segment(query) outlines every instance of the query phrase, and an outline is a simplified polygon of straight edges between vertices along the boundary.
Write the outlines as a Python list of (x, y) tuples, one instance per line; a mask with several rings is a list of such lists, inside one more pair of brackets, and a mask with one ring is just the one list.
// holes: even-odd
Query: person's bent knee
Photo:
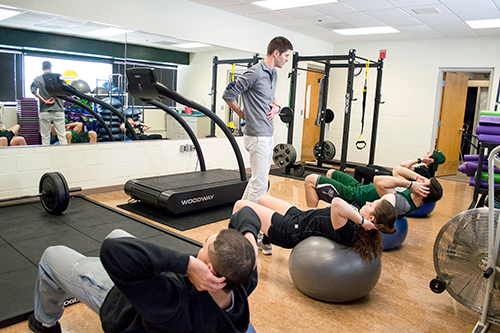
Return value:
[(25, 141), (24, 137), (16, 137), (12, 139), (10, 143), (11, 146), (15, 146), (26, 145), (26, 141)]
[(248, 205), (248, 201), (249, 203), (250, 201), (242, 199), (237, 201), (236, 201), (233, 208), (233, 214), (240, 210), (242, 208)]
[(61, 252), (69, 248), (63, 245), (57, 245), (55, 246), (51, 246), (45, 249), (40, 260), (40, 262), (50, 262), (52, 259), (61, 257)]
[(7, 138), (3, 137), (0, 137), (0, 146), (8, 146), (8, 142)]
[(317, 181), (320, 176), (316, 174), (311, 174), (307, 176), (306, 176), (305, 180), (305, 184), (306, 186), (310, 186), (315, 187), (317, 183)]

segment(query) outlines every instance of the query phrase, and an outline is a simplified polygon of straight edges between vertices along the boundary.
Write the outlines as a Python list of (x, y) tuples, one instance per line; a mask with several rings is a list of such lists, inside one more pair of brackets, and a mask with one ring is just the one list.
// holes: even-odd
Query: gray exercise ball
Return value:
[(324, 237), (312, 236), (299, 243), (291, 252), (289, 260), (289, 269), (291, 277), (295, 285), (301, 292), (310, 297), (321, 301), (337, 303), (354, 301), (368, 295), (377, 283), (381, 275), (382, 265), (380, 256), (370, 262), (363, 260), (360, 255), (349, 248)]
[(73, 86), (75, 88), (81, 92), (86, 94), (91, 92), (90, 86), (83, 80), (79, 79), (75, 80), (70, 81), (69, 85)]

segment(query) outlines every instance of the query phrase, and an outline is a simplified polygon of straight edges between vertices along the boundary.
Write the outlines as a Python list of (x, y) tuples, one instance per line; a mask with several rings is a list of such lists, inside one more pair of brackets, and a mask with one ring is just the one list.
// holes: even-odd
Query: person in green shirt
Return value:
[(434, 178), (428, 179), (405, 167), (396, 166), (393, 171), (393, 176), (375, 176), (372, 184), (363, 185), (358, 181), (346, 173), (332, 169), (328, 171), (326, 176), (312, 174), (306, 177), (305, 181), (306, 201), (309, 208), (316, 207), (320, 199), (330, 203), (335, 197), (339, 197), (353, 204), (361, 207), (367, 202), (374, 201), (387, 194), (394, 195), (394, 203), (398, 216), (405, 216), (409, 214), (425, 203), (434, 202), (438, 201), (442, 196), (443, 191), (439, 182)]

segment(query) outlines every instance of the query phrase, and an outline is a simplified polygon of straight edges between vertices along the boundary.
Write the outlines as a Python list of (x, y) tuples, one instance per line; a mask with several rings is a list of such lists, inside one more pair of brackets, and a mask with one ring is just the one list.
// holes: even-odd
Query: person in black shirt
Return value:
[[(162, 139), (162, 136), (159, 134), (151, 134), (149, 135), (143, 133), (151, 128), (151, 125), (145, 123), (140, 121), (135, 121), (131, 118), (130, 117), (126, 119), (131, 125), (135, 133), (136, 133), (140, 140), (151, 140)], [(120, 124), (120, 129), (125, 132), (127, 137), (132, 140), (135, 138), (128, 128), (126, 128), (125, 123)]]
[(237, 200), (233, 212), (240, 213), (242, 209), (252, 208), (258, 216), (261, 222), (261, 230), (269, 239), (270, 243), (285, 248), (292, 248), (305, 239), (311, 236), (322, 236), (344, 245), (350, 246), (361, 255), (364, 260), (370, 261), (382, 253), (381, 232), (391, 234), (397, 232), (394, 226), (397, 216), (394, 206), (385, 197), (375, 201), (366, 203), (359, 211), (340, 198), (334, 198), (330, 207), (303, 211), (285, 201), (268, 195), (260, 196), (258, 204), (247, 200)]
[(256, 237), (260, 228), (260, 221), (257, 215), (243, 211), (231, 220), (229, 228), (207, 238), (198, 254), (197, 258), (138, 239), (122, 230), (114, 230), (101, 245), (100, 257), (87, 257), (65, 246), (53, 246), (46, 249), (39, 263), (39, 273), (35, 290), (35, 312), (29, 319), (29, 327), (34, 332), (61, 332), (59, 320), (64, 310), (64, 301), (72, 296), (77, 298), (100, 316), (103, 331), (108, 333), (129, 332), (246, 332), (249, 325), (249, 307), (247, 297), (255, 289), (257, 282), (256, 257), (257, 252)]

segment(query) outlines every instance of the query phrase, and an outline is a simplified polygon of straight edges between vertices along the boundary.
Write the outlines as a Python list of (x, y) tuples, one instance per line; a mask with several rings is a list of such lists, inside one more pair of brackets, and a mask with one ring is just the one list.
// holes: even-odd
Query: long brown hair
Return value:
[(352, 246), (353, 250), (358, 253), (365, 261), (370, 262), (382, 254), (382, 237), (381, 232), (387, 234), (392, 234), (396, 232), (396, 228), (394, 227), (397, 217), (396, 209), (388, 200), (381, 200), (374, 210), (373, 215), (375, 218), (373, 222), (378, 229), (366, 230), (362, 227), (358, 227), (356, 231), (356, 235)]

